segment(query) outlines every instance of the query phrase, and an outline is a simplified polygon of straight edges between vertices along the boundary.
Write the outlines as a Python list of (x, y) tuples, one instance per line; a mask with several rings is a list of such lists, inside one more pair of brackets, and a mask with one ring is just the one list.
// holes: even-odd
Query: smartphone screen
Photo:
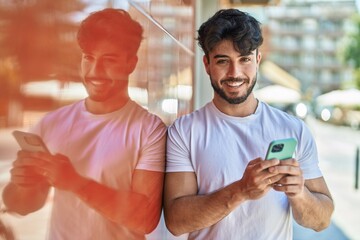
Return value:
[(280, 160), (288, 159), (293, 157), (296, 147), (297, 143), (297, 140), (293, 138), (286, 138), (288, 139), (283, 139), (272, 141), (269, 145), (265, 159), (267, 159), (267, 160), (276, 158)]
[(13, 131), (13, 135), (22, 149), (27, 151), (36, 152), (45, 152), (50, 153), (48, 149), (41, 138), (41, 137), (35, 134), (27, 132), (24, 132), (16, 130), (17, 131)]

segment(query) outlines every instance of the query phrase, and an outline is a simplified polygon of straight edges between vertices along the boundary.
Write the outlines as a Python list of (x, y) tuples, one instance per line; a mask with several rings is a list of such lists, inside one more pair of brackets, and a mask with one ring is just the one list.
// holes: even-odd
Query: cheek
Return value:
[(110, 78), (108, 79), (119, 80), (128, 80), (129, 74), (127, 71), (127, 69), (122, 66), (119, 66), (115, 67), (110, 67), (105, 70), (107, 71), (103, 73), (105, 77)]
[(208, 74), (214, 76), (214, 77), (217, 76), (221, 76), (225, 74), (226, 72), (226, 68), (225, 70), (222, 66), (222, 68), (215, 65), (209, 65), (208, 70)]
[(91, 68), (91, 66), (88, 62), (82, 61), (80, 67), (81, 74), (84, 75), (89, 72), (89, 71)]
[(254, 69), (253, 67), (251, 71), (251, 76), (253, 77), (257, 75), (258, 71), (258, 69), (255, 65)]
[(106, 73), (107, 76), (110, 77), (116, 78), (120, 76), (128, 75), (125, 68), (121, 67), (116, 67), (112, 68), (107, 68)]
[(252, 76), (256, 75), (257, 71), (257, 66), (255, 65), (249, 65), (247, 66), (243, 66), (242, 70), (243, 74), (249, 77), (253, 77)]

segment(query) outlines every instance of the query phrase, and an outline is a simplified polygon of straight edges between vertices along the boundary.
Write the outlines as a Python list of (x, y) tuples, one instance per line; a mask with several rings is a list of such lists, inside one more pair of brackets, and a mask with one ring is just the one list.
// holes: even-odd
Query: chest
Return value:
[(200, 191), (215, 190), (241, 178), (246, 167), (249, 161), (259, 157), (265, 158), (267, 145), (265, 142), (272, 137), (268, 133), (261, 128), (256, 128), (250, 125), (232, 124), (228, 124), (222, 123), (220, 128), (218, 122), (218, 127), (206, 128), (198, 128), (193, 130), (190, 139), (190, 157), (197, 175)]
[(141, 149), (141, 133), (135, 129), (118, 122), (98, 121), (100, 122), (88, 121), (82, 121), (74, 121), (69, 124), (58, 124), (56, 129), (49, 130), (46, 134), (46, 138), (50, 148), (53, 153), (60, 153), (67, 156), (71, 161), (76, 169), (80, 174), (114, 187), (125, 186), (129, 186), (131, 182), (132, 174), (135, 169)]

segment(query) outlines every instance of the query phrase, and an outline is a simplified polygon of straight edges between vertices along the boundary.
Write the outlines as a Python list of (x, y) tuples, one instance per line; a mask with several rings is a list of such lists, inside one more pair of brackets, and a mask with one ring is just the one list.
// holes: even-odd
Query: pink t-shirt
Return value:
[[(85, 110), (84, 100), (59, 109), (46, 115), (33, 130), (43, 138), (51, 153), (60, 153), (67, 156), (72, 162), (75, 168), (81, 175), (86, 176), (113, 188), (125, 190), (130, 190), (132, 178), (135, 169), (154, 171), (164, 171), (165, 163), (165, 148), (166, 126), (158, 117), (150, 113), (131, 100), (122, 108), (112, 113), (97, 115), (92, 114)], [(73, 194), (65, 191), (55, 190), (49, 238), (53, 240), (59, 239), (144, 239), (144, 236), (131, 231), (122, 226), (108, 220), (89, 207)]]

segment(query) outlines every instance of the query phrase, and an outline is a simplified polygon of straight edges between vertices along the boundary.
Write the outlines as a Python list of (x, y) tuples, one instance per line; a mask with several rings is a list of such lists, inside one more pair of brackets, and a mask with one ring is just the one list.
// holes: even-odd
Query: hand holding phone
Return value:
[(293, 157), (296, 148), (297, 142), (298, 141), (294, 138), (290, 138), (286, 139), (283, 139), (272, 141), (269, 145), (266, 155), (265, 159), (267, 160), (276, 158), (280, 160), (288, 159)]
[(48, 149), (41, 138), (41, 137), (35, 134), (27, 132), (23, 132), (17, 130), (12, 133), (15, 138), (22, 149), (23, 150), (29, 151), (32, 152), (43, 152), (50, 153)]

